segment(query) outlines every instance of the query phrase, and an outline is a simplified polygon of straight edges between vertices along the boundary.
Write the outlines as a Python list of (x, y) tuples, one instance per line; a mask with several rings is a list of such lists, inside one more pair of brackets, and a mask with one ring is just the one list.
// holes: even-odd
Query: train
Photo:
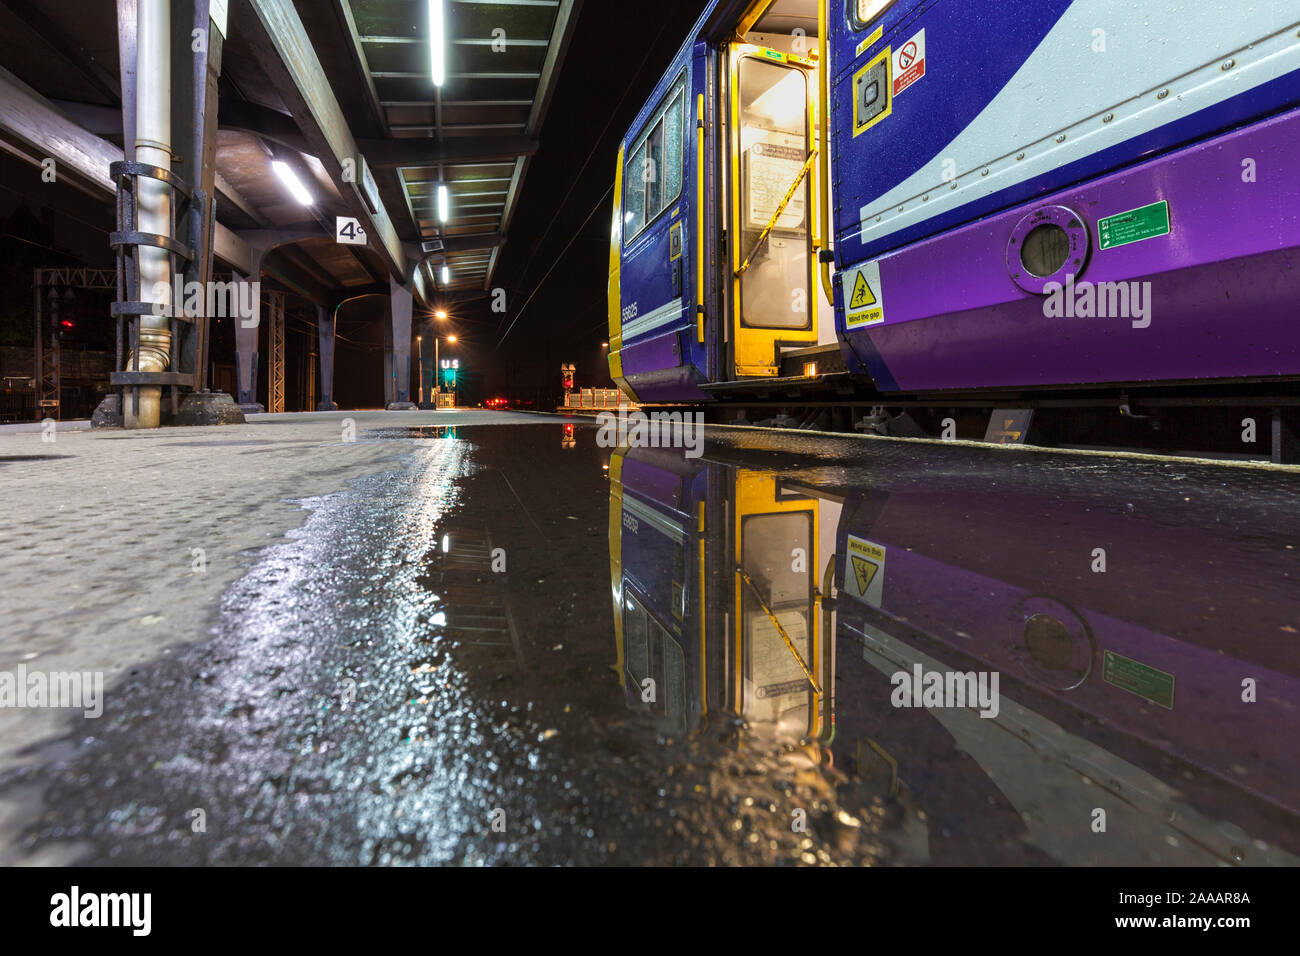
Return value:
[[(803, 420), (893, 434), (938, 436), (940, 420), (953, 422), (945, 436), (1021, 441), (1036, 413), (1049, 436), (1065, 441), (1072, 424), (1096, 441), (1134, 421), (1151, 430), (1185, 418), (1196, 435), (1223, 430), (1228, 450), (1254, 438), (1237, 437), (1239, 412), (1252, 413), (1276, 461), (1300, 461), (1300, 322), (1300, 0), (1245, 3), (1210, 0), (711, 0), (620, 142), (616, 167), (608, 278), (609, 372), (628, 399), (646, 406), (691, 405), (725, 416), (727, 408), (821, 409)], [(1023, 413), (1026, 428), (994, 428), (1008, 410)], [(1214, 409), (1226, 409), (1228, 424), (1206, 425)]]
[[(1115, 502), (1115, 478), (1081, 487), (1071, 469), (1038, 471), (1018, 482), (988, 482), (974, 489), (966, 478), (920, 464), (867, 481), (837, 468), (812, 477), (804, 462), (748, 451), (733, 441), (694, 459), (681, 450), (620, 447), (610, 457), (609, 547), (615, 669), (625, 704), (670, 737), (717, 733), (740, 718), (753, 733), (783, 741), (841, 779), (840, 797), (853, 813), (876, 802), (911, 814), (912, 860), (939, 864), (1294, 865), (1300, 860), (1300, 778), (1292, 732), (1300, 678), (1290, 641), (1300, 623), (1290, 594), (1258, 584), (1263, 568), (1292, 575), (1300, 571), (1300, 557), (1280, 545), (1300, 530), (1290, 516), (1260, 535), (1224, 534), (1224, 527), (1260, 527), (1252, 501), (1236, 500), (1212, 523), (1179, 526)], [(997, 674), (996, 706), (900, 706), (897, 688), (918, 670), (926, 674)], [(1098, 574), (1093, 547), (1105, 549), (1111, 565)]]

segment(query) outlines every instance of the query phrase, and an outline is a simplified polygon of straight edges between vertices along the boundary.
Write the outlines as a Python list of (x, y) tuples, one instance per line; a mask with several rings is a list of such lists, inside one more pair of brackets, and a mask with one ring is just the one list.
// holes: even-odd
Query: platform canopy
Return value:
[[(180, 5), (210, 3), (213, 23), (223, 26), (215, 171), (217, 214), (216, 257), (226, 268), (247, 269), (258, 261), (249, 244), (275, 247), (262, 263), (267, 274), (313, 301), (324, 302), (413, 279), (423, 299), (466, 297), (489, 289), (582, 0), (186, 0)], [(107, 164), (123, 157), (123, 50), (130, 48), (135, 0), (64, 0), (57, 16), (31, 0), (2, 0), (0, 12), (0, 146), (38, 163), (42, 156), (73, 156), (68, 179), (90, 192), (112, 196)], [(355, 217), (367, 233), (367, 245), (340, 245), (334, 232), (338, 216)], [(309, 205), (296, 201), (276, 164), (288, 167), (312, 197)], [(443, 83), (435, 84), (433, 46), (438, 15), (442, 22)], [(447, 219), (439, 217), (439, 187), (446, 187)]]

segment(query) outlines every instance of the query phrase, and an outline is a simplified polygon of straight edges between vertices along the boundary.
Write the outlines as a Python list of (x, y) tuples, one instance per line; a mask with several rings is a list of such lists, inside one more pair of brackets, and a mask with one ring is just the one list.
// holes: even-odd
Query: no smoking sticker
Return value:
[(903, 44), (893, 53), (893, 78), (892, 89), (894, 97), (925, 76), (926, 70), (925, 29), (923, 29)]
[(883, 289), (881, 284), (879, 263), (872, 261), (845, 272), (842, 277), (844, 302), (846, 307), (846, 327), (852, 329), (860, 326), (878, 323), (884, 320), (884, 308)]

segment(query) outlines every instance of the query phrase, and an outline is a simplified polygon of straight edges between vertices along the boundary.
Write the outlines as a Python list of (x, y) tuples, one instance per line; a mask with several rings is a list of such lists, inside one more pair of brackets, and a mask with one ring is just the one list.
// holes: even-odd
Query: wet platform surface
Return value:
[[(104, 716), (30, 748), (24, 768), (0, 776), (0, 794), (39, 793), (41, 811), (20, 838), (23, 854), (68, 845), (86, 862), (182, 864), (1294, 864), (1300, 854), (1300, 653), (1300, 474), (1287, 470), (711, 429), (701, 458), (674, 449), (601, 449), (592, 424), (542, 423), (362, 429), (357, 440), (391, 445), (397, 463), (311, 502), (304, 526), (264, 550), (222, 596), (214, 633), (135, 666), (107, 689)], [(989, 694), (963, 703), (924, 694), (930, 675), (966, 674)]]

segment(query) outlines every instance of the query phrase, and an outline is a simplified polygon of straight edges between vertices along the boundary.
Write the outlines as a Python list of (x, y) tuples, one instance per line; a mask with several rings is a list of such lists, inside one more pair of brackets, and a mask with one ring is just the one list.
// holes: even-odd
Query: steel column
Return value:
[(285, 296), (283, 292), (273, 291), (268, 294), (268, 311), (269, 315), (268, 336), (269, 361), (268, 366), (268, 411), (272, 413), (285, 412)]
[(333, 402), (332, 394), (334, 367), (336, 317), (339, 306), (329, 309), (323, 306), (317, 306), (317, 320), (320, 362), (320, 401), (316, 407), (317, 411), (335, 411), (339, 407)]
[(410, 400), (410, 384), (413, 298), (411, 289), (394, 279), (390, 279), (391, 345), (389, 351), (392, 384), (389, 403), (395, 407), (408, 409), (414, 407)]

